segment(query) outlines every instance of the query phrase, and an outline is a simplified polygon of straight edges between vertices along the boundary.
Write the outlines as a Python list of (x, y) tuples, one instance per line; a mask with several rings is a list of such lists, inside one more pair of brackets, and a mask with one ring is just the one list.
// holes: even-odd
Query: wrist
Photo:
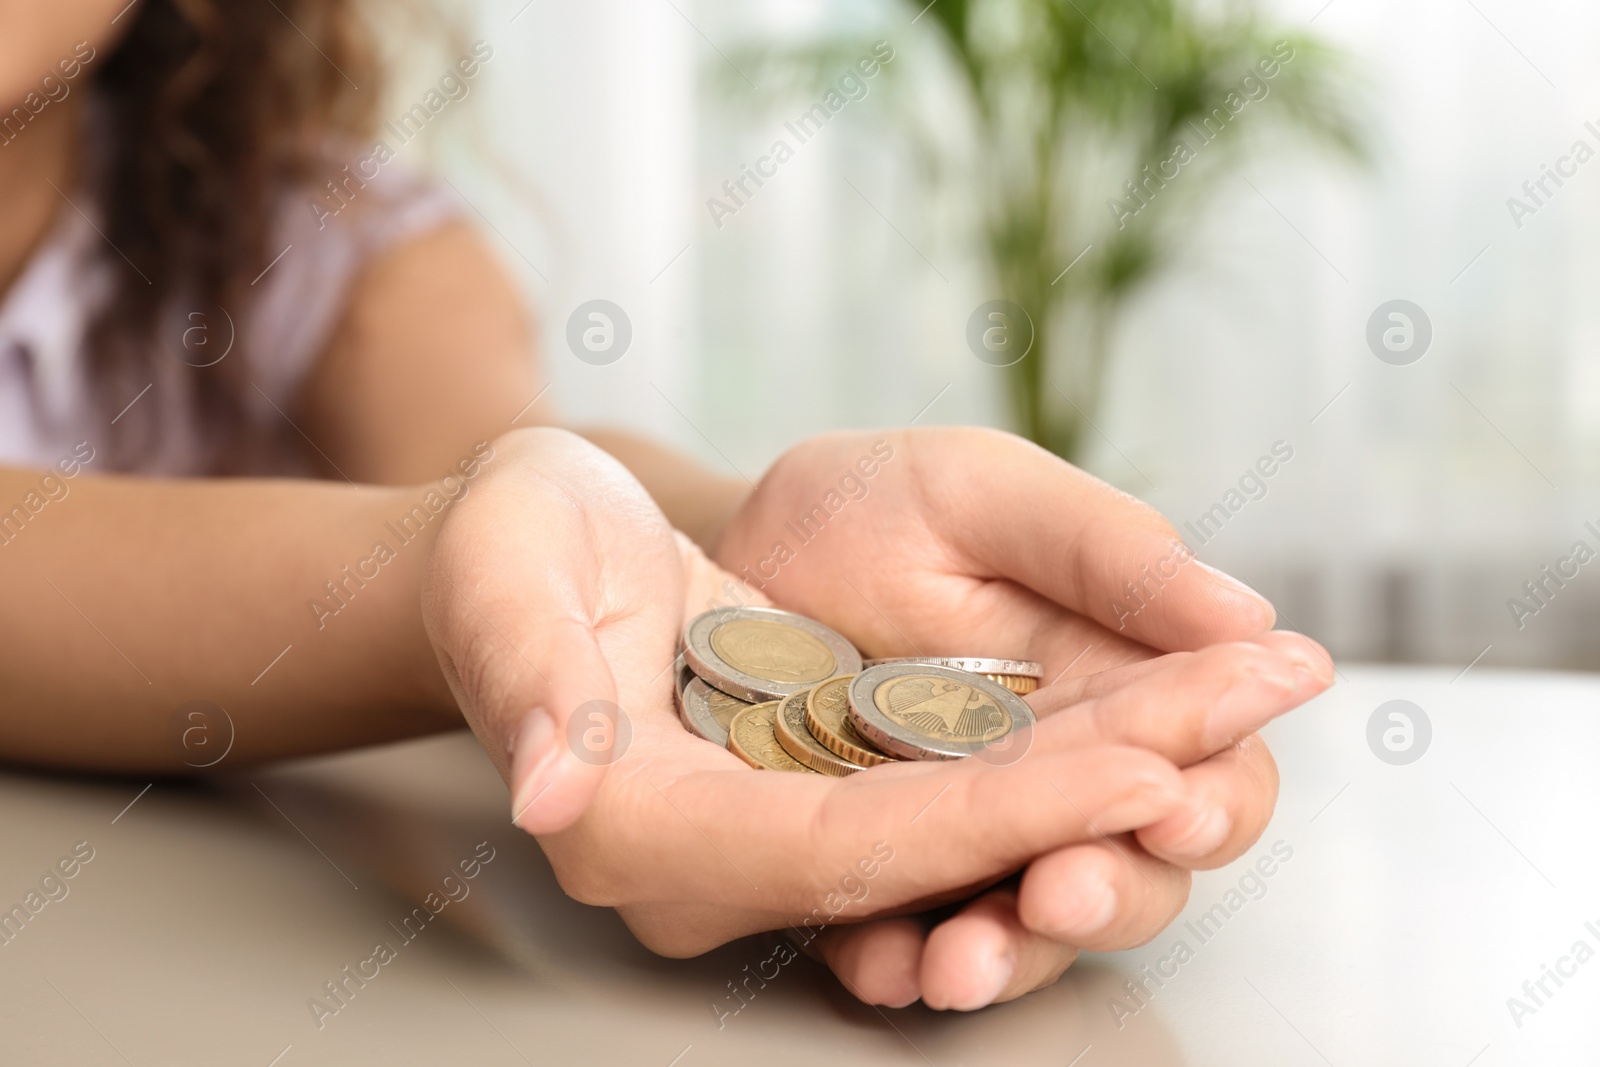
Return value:
[(423, 590), (443, 531), (468, 498), (481, 490), (493, 468), (504, 465), (516, 450), (516, 434), (504, 435), (493, 443), (480, 440), (435, 481), (384, 492), (379, 525), (380, 537), (372, 546), (375, 557), (389, 549), (404, 568), (403, 602), (387, 613), (392, 629), (385, 644), (397, 650), (394, 679), (400, 690), (394, 697), (409, 705), (419, 704), (426, 710), (456, 723), (462, 716), (423, 620)]
[[(367, 579), (369, 589), (382, 583), (382, 591), (368, 609), (368, 615), (382, 630), (374, 636), (374, 645), (385, 650), (377, 665), (380, 676), (373, 680), (376, 700), (390, 707), (402, 707), (433, 716), (459, 721), (460, 714), (423, 623), (422, 591), (449, 506), (436, 516), (427, 511), (430, 494), (440, 491), (436, 482), (384, 490), (369, 506), (364, 526), (374, 538), (366, 553), (343, 572)], [(393, 581), (382, 575), (395, 570)], [(421, 514), (429, 514), (427, 523), (420, 522)]]

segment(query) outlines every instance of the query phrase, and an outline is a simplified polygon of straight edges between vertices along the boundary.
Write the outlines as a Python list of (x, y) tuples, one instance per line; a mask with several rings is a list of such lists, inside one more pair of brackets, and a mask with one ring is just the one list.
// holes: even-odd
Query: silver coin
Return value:
[(1015, 693), (982, 675), (924, 662), (884, 664), (866, 669), (852, 680), (848, 690), (850, 721), (863, 736), (888, 753), (908, 759), (923, 760), (957, 759), (977, 754), (1015, 730), (1033, 725), (1036, 720), (1031, 708)]
[(864, 668), (888, 664), (904, 664), (921, 663), (938, 665), (982, 675), (1005, 675), (1043, 679), (1045, 667), (1040, 662), (1009, 659), (966, 657), (897, 657), (864, 660)]
[(679, 653), (675, 659), (672, 668), (674, 680), (674, 689), (675, 705), (681, 717), (683, 709), (684, 693), (689, 683), (695, 676), (685, 661), (680, 648)]
[(860, 671), (860, 654), (844, 637), (813, 619), (777, 609), (740, 607), (713, 610), (692, 618), (684, 632), (684, 658), (697, 676), (719, 690), (753, 704), (777, 699), (805, 690), (834, 675)]
[(679, 706), (681, 709), (684, 692), (690, 682), (695, 676), (680, 654), (675, 662), (674, 676), (675, 680), (674, 687)]
[(690, 732), (721, 747), (727, 747), (729, 733), (728, 726), (734, 716), (751, 704), (713, 688), (697, 677), (691, 679), (680, 696), (679, 711), (680, 719)]

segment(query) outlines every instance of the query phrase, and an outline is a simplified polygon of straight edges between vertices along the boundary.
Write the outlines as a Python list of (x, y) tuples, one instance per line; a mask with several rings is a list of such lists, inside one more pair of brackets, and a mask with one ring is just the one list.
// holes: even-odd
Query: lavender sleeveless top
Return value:
[[(329, 210), (339, 202), (304, 189), (283, 197), (278, 205), (266, 262), (251, 289), (255, 302), (247, 309), (172, 310), (173, 326), (164, 328), (147, 392), (128, 391), (129, 408), (156, 395), (176, 402), (164, 403), (159, 446), (137, 463), (136, 473), (168, 476), (201, 475), (214, 465), (185, 401), (195, 367), (217, 357), (249, 360), (248, 418), (259, 421), (264, 439), (285, 441), (284, 447), (262, 458), (262, 474), (307, 474), (297, 434), (290, 425), (299, 390), (337, 327), (357, 274), (375, 255), (461, 216), (453, 194), (390, 163), (335, 215)], [(130, 267), (99, 232), (95, 208), (85, 193), (62, 205), (54, 228), (0, 303), (0, 466), (50, 468), (86, 440), (104, 457), (111, 437), (110, 418), (91, 398), (83, 351), (86, 327), (111, 288), (112, 272)], [(102, 460), (88, 469), (104, 471), (112, 465)]]

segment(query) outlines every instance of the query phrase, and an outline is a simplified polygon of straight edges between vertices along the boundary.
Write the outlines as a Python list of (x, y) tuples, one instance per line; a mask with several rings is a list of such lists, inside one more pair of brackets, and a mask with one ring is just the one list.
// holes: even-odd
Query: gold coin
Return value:
[(775, 716), (779, 702), (773, 701), (751, 706), (735, 716), (730, 725), (728, 749), (755, 768), (804, 773), (812, 773), (809, 768), (793, 759), (779, 743), (775, 735)]
[(820, 683), (806, 694), (806, 725), (813, 737), (831, 752), (858, 766), (868, 767), (894, 761), (894, 757), (886, 755), (861, 736), (849, 719), (848, 686), (855, 675), (840, 675)]
[(832, 651), (818, 638), (794, 626), (763, 619), (742, 618), (717, 626), (709, 640), (713, 650), (725, 663), (746, 674), (789, 684), (806, 684), (819, 682), (834, 673), (837, 661)]
[(899, 678), (879, 686), (872, 695), (873, 704), (892, 721), (933, 740), (983, 744), (1003, 736), (1012, 728), (1011, 717), (987, 694), (966, 683), (943, 677), (919, 674)]
[(688, 682), (681, 695), (679, 706), (680, 720), (690, 732), (721, 747), (727, 747), (728, 726), (734, 716), (751, 704), (720, 692), (695, 676)]
[(775, 718), (775, 731), (778, 741), (789, 755), (812, 770), (839, 777), (847, 776), (863, 769), (860, 765), (849, 762), (822, 745), (809, 730), (806, 720), (806, 700), (808, 691), (790, 695), (780, 702)]
[(1005, 687), (1018, 695), (1026, 695), (1036, 691), (1039, 687), (1040, 679), (1031, 676), (1000, 674), (985, 674), (983, 676)]

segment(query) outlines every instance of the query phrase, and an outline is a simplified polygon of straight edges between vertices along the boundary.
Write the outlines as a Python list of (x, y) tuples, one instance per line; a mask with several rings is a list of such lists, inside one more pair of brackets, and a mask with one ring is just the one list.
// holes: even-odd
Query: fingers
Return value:
[(900, 1008), (920, 1000), (932, 1009), (969, 1011), (1016, 998), (1054, 983), (1076, 959), (1079, 950), (1028, 930), (1017, 915), (1017, 891), (1007, 888), (988, 891), (964, 906), (957, 914), (928, 930), (924, 919), (911, 917), (876, 921), (827, 931), (816, 942), (826, 963), (851, 993), (868, 1004)]
[(1084, 703), (1063, 707), (1077, 696), (1073, 686), (1044, 688), (1027, 697), (1042, 719), (1035, 731), (1034, 745), (1057, 749), (1104, 743), (1142, 746), (1184, 767), (1222, 750), (1324, 690), (1332, 681), (1332, 662), (1315, 642), (1295, 634), (1280, 634), (1267, 643), (1235, 642), (1139, 666), (1144, 673), (1137, 680)]
[(511, 792), (513, 821), (530, 833), (547, 833), (570, 825), (588, 805), (608, 767), (620, 722), (615, 681), (591, 624), (575, 615), (550, 589), (531, 582), (523, 585), (515, 603), (516, 619), (500, 616), (499, 598), (494, 591), (478, 591), (477, 601), (446, 575), (438, 597), (457, 600), (453, 606), (431, 605), (430, 615), (449, 613), (455, 617), (434, 640), (443, 672), (470, 725), (502, 773)]
[(870, 910), (877, 912), (997, 878), (1043, 853), (1075, 842), (1155, 823), (1177, 810), (1186, 801), (1181, 777), (1172, 763), (1139, 748), (1102, 746), (1077, 751), (1029, 753), (1008, 767), (971, 759), (951, 764), (905, 764), (882, 767), (840, 780), (745, 770), (703, 771), (653, 783), (636, 768), (626, 778), (630, 789), (605, 789), (589, 817), (605, 829), (600, 843), (551, 837), (544, 842), (553, 859), (572, 850), (585, 852), (585, 867), (608, 862), (605, 881), (620, 900), (717, 898), (732, 906), (812, 916), (822, 907), (829, 923), (861, 916), (839, 889), (845, 878), (870, 884)]
[(1257, 735), (1250, 735), (1237, 745), (1183, 771), (1191, 799), (1184, 809), (1136, 832), (1139, 843), (1155, 856), (1190, 870), (1214, 869), (1238, 859), (1260, 836), (1272, 816), (1278, 794), (1279, 778), (1277, 767), (1264, 741)]
[(818, 855), (827, 855), (826, 841), (846, 841), (866, 830), (893, 849), (895, 862), (886, 864), (878, 886), (880, 906), (908, 899), (922, 900), (944, 888), (968, 887), (1016, 869), (1041, 852), (1091, 837), (1101, 825), (1109, 833), (1144, 825), (1143, 814), (1159, 810), (1163, 819), (1173, 806), (1171, 765), (1150, 753), (1132, 748), (1101, 747), (1080, 752), (1026, 756), (1012, 765), (995, 766), (971, 759), (949, 768), (911, 769), (892, 768), (856, 779), (857, 790), (834, 790), (813, 826)]
[(1080, 675), (1076, 674), (1064, 677), (1036, 691), (1028, 700), (1037, 716), (1041, 718), (1059, 713), (1074, 705), (1112, 693), (1160, 671), (1168, 669), (1191, 653), (1171, 653), (1151, 659), (1145, 659), (1122, 666)]
[(1110, 630), (1165, 651), (1193, 649), (1221, 641), (1236, 640), (1270, 629), (1276, 617), (1268, 601), (1241, 583), (1199, 562), (1168, 521), (1152, 508), (1017, 437), (992, 431), (943, 429), (907, 432), (904, 447), (917, 463), (895, 474), (919, 478), (930, 502), (929, 515), (957, 546), (992, 575), (1011, 579), (1101, 623)]
[(1041, 937), (1091, 951), (1116, 951), (1146, 943), (1168, 925), (1181, 911), (1188, 897), (1190, 873), (1150, 856), (1127, 834), (1099, 842), (1074, 845), (1046, 855), (1031, 863), (1021, 879), (1017, 908), (1021, 925)]
[(610, 667), (591, 630), (576, 620), (551, 620), (530, 664), (536, 676), (520, 695), (521, 700), (532, 705), (514, 734), (509, 782), (513, 822), (532, 835), (553, 832), (571, 825), (589, 805), (612, 760), (621, 721)]
[(1013, 999), (1055, 982), (1075, 960), (1079, 950), (1030, 931), (1019, 918), (1017, 891), (999, 888), (981, 896), (928, 933), (920, 958), (919, 980), (923, 1002), (933, 1009), (969, 1011)]
[(851, 993), (865, 1003), (896, 1008), (908, 1006), (923, 996), (920, 976), (926, 931), (922, 922), (911, 916), (873, 921), (854, 926), (831, 928), (817, 936), (814, 944), (824, 961)]
[(1248, 643), (1255, 644), (1282, 654), (1331, 683), (1334, 672), (1334, 666), (1330, 654), (1316, 641), (1303, 634), (1292, 631), (1271, 630), (1246, 639)]

